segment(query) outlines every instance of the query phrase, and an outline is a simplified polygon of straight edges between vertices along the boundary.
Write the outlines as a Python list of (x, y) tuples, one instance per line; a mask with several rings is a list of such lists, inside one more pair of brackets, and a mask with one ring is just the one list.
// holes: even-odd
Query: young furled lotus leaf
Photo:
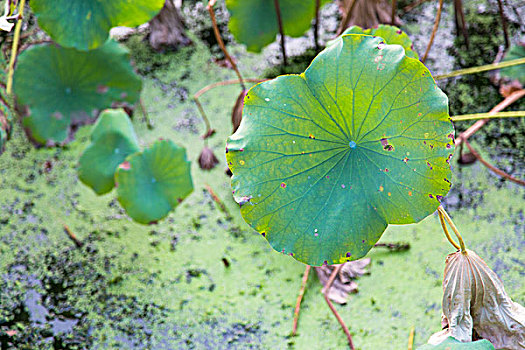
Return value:
[(68, 138), (70, 124), (84, 124), (92, 121), (98, 116), (98, 111), (110, 107), (116, 103), (134, 104), (138, 100), (141, 88), (141, 80), (134, 72), (129, 60), (129, 50), (111, 40), (96, 50), (85, 52), (60, 47), (54, 44), (35, 45), (20, 54), (14, 76), (14, 89), (18, 104), (25, 107), (23, 124), (31, 138), (38, 144), (62, 143)]
[(505, 291), (502, 281), (497, 276), (476, 253), (467, 249), (466, 254), (459, 252), (451, 254), (447, 257), (443, 283), (443, 311), (442, 326), (444, 330), (433, 335), (429, 340), (428, 344), (438, 344), (446, 338), (451, 336), (463, 342), (472, 341), (473, 332), (482, 338), (490, 341), (496, 349), (516, 350), (525, 348), (525, 308), (511, 300)]
[(92, 143), (88, 146), (80, 158), (79, 163), (78, 175), (80, 180), (85, 184), (90, 187), (99, 195), (104, 194), (112, 190), (115, 184), (114, 180), (116, 168), (124, 161), (127, 156), (140, 150), (135, 132), (127, 114), (121, 109), (116, 110), (107, 110), (102, 113), (93, 130), (91, 136)]
[[(525, 63), (520, 65), (514, 66), (501, 69), (501, 74), (513, 80), (518, 79), (521, 84), (525, 86)], [(525, 58), (525, 42), (511, 47), (508, 52), (507, 52), (503, 61), (507, 61), (516, 59)]]
[(117, 185), (118, 200), (133, 220), (139, 223), (145, 224), (154, 223), (168, 215), (181, 201), (193, 191), (193, 186), (190, 171), (190, 163), (186, 158), (186, 150), (167, 140), (161, 140), (156, 142), (149, 148), (140, 153), (136, 153), (127, 157), (118, 169), (115, 178)]
[(319, 54), (303, 74), (281, 76), (253, 87), (246, 95), (242, 122), (236, 133), (229, 138), (226, 149), (228, 164), (233, 174), (232, 187), (235, 199), (241, 206), (241, 212), (246, 222), (263, 235), (275, 250), (288, 254), (309, 265), (336, 264), (361, 258), (373, 247), (389, 224), (406, 224), (418, 222), (433, 212), (450, 187), (450, 159), (454, 148), (453, 127), (448, 114), (447, 97), (437, 86), (429, 72), (420, 61), (407, 58), (399, 45), (385, 45), (381, 38), (361, 35), (347, 35)]
[(495, 350), (494, 346), (487, 340), (484, 339), (479, 341), (463, 343), (452, 337), (447, 337), (442, 343), (435, 345), (427, 344), (420, 347), (416, 350)]
[(31, 7), (37, 18), (40, 27), (49, 34), (54, 41), (65, 47), (72, 47), (82, 50), (92, 50), (104, 44), (108, 37), (109, 31), (112, 27), (118, 26), (135, 27), (148, 21), (156, 15), (163, 7), (165, 0), (86, 0), (31, 0)]
[[(386, 25), (382, 24), (374, 28), (364, 29), (358, 26), (352, 26), (346, 29), (341, 35), (356, 34), (363, 34), (368, 35), (377, 36), (382, 38), (386, 44), (395, 45), (393, 44), (400, 45), (404, 48), (406, 56), (417, 59), (419, 59), (417, 52), (415, 52), (412, 42), (408, 35), (396, 26)], [(327, 46), (331, 45), (341, 37), (328, 42)]]
[[(226, 5), (230, 14), (229, 29), (237, 41), (246, 45), (248, 51), (259, 52), (267, 45), (275, 41), (279, 29), (274, 0), (226, 0)], [(310, 28), (311, 22), (315, 14), (315, 1), (295, 0), (280, 0), (279, 3), (284, 34), (293, 37), (297, 37), (301, 36)], [(329, 2), (329, 0), (321, 0), (321, 6)]]

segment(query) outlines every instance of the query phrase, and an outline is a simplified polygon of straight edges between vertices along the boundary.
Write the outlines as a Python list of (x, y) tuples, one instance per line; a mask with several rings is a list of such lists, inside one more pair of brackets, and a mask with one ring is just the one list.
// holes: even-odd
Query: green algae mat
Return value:
[[(206, 48), (199, 45), (170, 56), (171, 64), (153, 76), (145, 77), (142, 99), (156, 128), (149, 130), (138, 112), (132, 122), (143, 148), (151, 147), (161, 136), (186, 148), (192, 169), (194, 190), (162, 223), (146, 226), (131, 222), (113, 194), (99, 197), (77, 178), (78, 159), (90, 143), (92, 125), (78, 129), (76, 140), (61, 149), (33, 149), (17, 125), (0, 164), (0, 343), (3, 349), (11, 341), (20, 349), (339, 349), (346, 348), (346, 339), (320, 293), (321, 285), (315, 276), (310, 276), (304, 298), (297, 337), (290, 337), (294, 307), (305, 265), (288, 256), (275, 252), (261, 236), (244, 222), (231, 193), (230, 178), (225, 175), (226, 159), (222, 155), (219, 166), (209, 172), (200, 171), (197, 161), (202, 145), (198, 132), (205, 129), (191, 100), (177, 99), (176, 89), (193, 93), (209, 83), (210, 76), (218, 80), (235, 78), (233, 72), (218, 67), (210, 60)], [(415, 326), (415, 348), (425, 343), (431, 334), (440, 330), (443, 267), (446, 257), (452, 250), (439, 228), (439, 220), (435, 214), (414, 225), (388, 227), (379, 242), (410, 242), (410, 250), (396, 253), (373, 248), (368, 254), (372, 261), (369, 275), (359, 278), (359, 293), (352, 295), (346, 305), (336, 307), (349, 327), (358, 348), (364, 350), (394, 350), (406, 348), (410, 327)], [(502, 279), (510, 296), (522, 305), (525, 301), (524, 266), (524, 190), (513, 184), (501, 183), (481, 165), (459, 168), (453, 158), (452, 188), (444, 204), (470, 245)], [(223, 154), (230, 131), (229, 121), (231, 109), (238, 94), (238, 87), (224, 87), (209, 93), (202, 99), (217, 133), (208, 144), (217, 155)], [(257, 57), (239, 53), (239, 65), (248, 76)], [(210, 187), (225, 204), (226, 213), (217, 206), (206, 186)]]

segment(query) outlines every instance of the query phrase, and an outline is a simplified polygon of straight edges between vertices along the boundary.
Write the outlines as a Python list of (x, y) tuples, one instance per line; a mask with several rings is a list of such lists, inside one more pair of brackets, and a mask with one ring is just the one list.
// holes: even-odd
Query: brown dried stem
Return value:
[(341, 269), (344, 265), (344, 263), (337, 266), (333, 271), (327, 283), (324, 287), (322, 291), (325, 300), (334, 315), (340, 324), (343, 330), (347, 337), (349, 346), (351, 350), (355, 350), (352, 339), (352, 337), (346, 325), (341, 317), (330, 300), (328, 296), (329, 295), (329, 291), (334, 281)]
[(244, 90), (245, 88), (242, 76), (238, 69), (236, 64), (228, 52), (224, 43), (221, 36), (217, 23), (215, 13), (213, 7), (217, 0), (210, 0), (207, 6), (208, 11), (210, 15), (212, 22), (215, 36), (218, 43), (226, 58), (229, 62), (236, 73), (239, 79), (241, 85)]
[(397, 8), (397, 0), (392, 0), (391, 18), (391, 25), (395, 25), (395, 21)]
[(439, 27), (440, 20), (443, 6), (443, 0), (439, 0), (439, 4), (432, 33), (424, 55), (422, 59), (421, 60), (422, 63), (425, 63), (426, 60), (433, 43), (436, 33)]
[[(206, 86), (198, 91), (198, 92), (194, 94), (194, 98), (198, 98), (199, 97), (208, 91), (220, 86), (225, 86), (229, 85), (240, 84), (242, 80), (238, 79), (234, 79), (236, 80), (227, 80), (214, 83), (211, 84)], [(268, 80), (269, 79), (246, 78), (248, 79), (243, 79), (243, 82), (258, 83)]]
[[(493, 108), (491, 109), (490, 114), (494, 114), (501, 111), (524, 96), (525, 96), (525, 88), (514, 92), (506, 98)], [(491, 119), (489, 118), (485, 118), (487, 119), (479, 120), (470, 127), (465, 131), (459, 135), (455, 142), (455, 146), (459, 145), (466, 140), (476, 132), (485, 124)]]
[(302, 282), (298, 297), (297, 298), (296, 305), (294, 313), (293, 325), (292, 330), (292, 336), (296, 335), (299, 316), (301, 304), (304, 295), (309, 274), (311, 267), (310, 265), (306, 265), (305, 271), (303, 275)]
[(508, 180), (523, 186), (525, 186), (525, 181), (523, 180), (518, 179), (507, 173), (495, 167), (482, 158), (479, 153), (475, 151), (468, 141), (465, 140), (464, 142), (467, 147), (474, 156), (484, 165), (488, 168), (495, 173)]
[(281, 50), (283, 57), (283, 61), (284, 67), (288, 65), (287, 61), (287, 57), (285, 49), (285, 38), (280, 9), (279, 0), (274, 0), (274, 5), (278, 24), (280, 36), (280, 42)]
[(316, 52), (318, 52), (320, 51), (319, 42), (319, 16), (320, 4), (320, 0), (315, 0), (315, 14), (314, 33), (314, 41)]
[(210, 195), (216, 204), (218, 205), (222, 212), (226, 214), (227, 221), (232, 219), (232, 217), (229, 211), (224, 203), (218, 196), (209, 184), (205, 184), (205, 187), (207, 191)]
[[(211, 84), (201, 89), (196, 93), (194, 94), (193, 99), (206, 126), (206, 132), (202, 135), (208, 135), (211, 129), (211, 125), (209, 120), (202, 105), (199, 100), (199, 97), (208, 91), (216, 87), (237, 84), (242, 84), (245, 82), (254, 82), (258, 83), (266, 80), (267, 79), (255, 79), (251, 78), (242, 80), (241, 79), (231, 80), (222, 81)], [(244, 85), (242, 85), (242, 86), (244, 90)], [(204, 138), (206, 142), (206, 137), (204, 137)]]
[(74, 242), (77, 247), (77, 248), (81, 248), (84, 245), (70, 229), (66, 224), (63, 224), (64, 230), (70, 239)]
[(357, 0), (352, 0), (352, 1), (349, 6), (348, 5), (347, 11), (344, 15), (344, 16), (340, 24), (339, 28), (337, 32), (337, 35), (341, 35), (347, 27), (350, 19), (351, 18), (351, 14), (355, 5), (357, 2)]
[(504, 36), (505, 42), (505, 47), (507, 50), (510, 46), (510, 42), (508, 33), (507, 28), (507, 23), (504, 12), (503, 7), (502, 0), (498, 0), (498, 6), (499, 12), (501, 19)]
[(466, 26), (465, 18), (463, 8), (462, 0), (454, 0), (454, 1), (456, 32), (459, 37), (459, 33), (460, 29), (464, 39), (466, 48), (469, 49), (469, 39), (468, 32)]
[(403, 12), (405, 13), (409, 12), (423, 3), (430, 0), (417, 0), (408, 5), (403, 8)]

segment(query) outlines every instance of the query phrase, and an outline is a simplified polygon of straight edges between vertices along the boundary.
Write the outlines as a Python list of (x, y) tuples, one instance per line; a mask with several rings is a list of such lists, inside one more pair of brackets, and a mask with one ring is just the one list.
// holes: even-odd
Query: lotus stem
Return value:
[(351, 2), (349, 6), (348, 4), (347, 12), (345, 13), (340, 25), (340, 26), (337, 32), (337, 36), (341, 35), (344, 31), (348, 25), (351, 15), (352, 12), (355, 5), (358, 0), (351, 0)]
[(205, 124), (206, 128), (206, 130), (204, 134), (202, 135), (207, 135), (211, 129), (211, 125), (209, 120), (200, 102), (197, 97), (194, 97), (193, 99), (198, 109)]
[(441, 224), (443, 230), (446, 237), (451, 244), (458, 250), (460, 249), (460, 246), (454, 241), (450, 235), (446, 226), (445, 220), (443, 215), (438, 209), (438, 214)]
[[(221, 86), (225, 86), (229, 85), (240, 84), (241, 80), (240, 79), (236, 79), (234, 80), (227, 80), (214, 83), (211, 84), (206, 86), (198, 91), (198, 92), (194, 94), (194, 98), (198, 98), (199, 97), (208, 91), (214, 88)], [(268, 79), (246, 78), (247, 79), (243, 79), (243, 82), (258, 83), (268, 80)]]
[(408, 344), (407, 350), (413, 350), (413, 346), (415, 333), (415, 326), (412, 326), (410, 330)]
[[(488, 114), (493, 114), (497, 113), (501, 111), (524, 96), (525, 96), (525, 88), (514, 92), (499, 103), (493, 108), (491, 110)], [(461, 133), (457, 139), (456, 137), (455, 146), (459, 146), (462, 142), (466, 140), (481, 128), (485, 124), (491, 119), (486, 118), (485, 119), (479, 120), (462, 133)]]
[(464, 142), (469, 149), (472, 154), (484, 165), (488, 168), (495, 173), (512, 182), (516, 183), (520, 185), (525, 186), (525, 181), (523, 180), (518, 179), (507, 173), (495, 167), (489, 163), (479, 155), (479, 153), (474, 150), (468, 141), (465, 140)]
[(395, 25), (395, 21), (397, 6), (397, 0), (392, 0), (391, 15), (391, 25)]
[(508, 33), (507, 28), (507, 24), (503, 8), (502, 0), (498, 0), (498, 7), (501, 20), (504, 36), (505, 43), (505, 47), (507, 50), (510, 46), (510, 42)]
[[(450, 226), (455, 234), (459, 242), (460, 247), (462, 254), (467, 254), (465, 245), (461, 235), (459, 231), (448, 214), (442, 206), (440, 205), (438, 208), (438, 212), (441, 213), (441, 214)], [(456, 246), (455, 243), (454, 246)]]
[(417, 0), (408, 5), (403, 8), (403, 12), (405, 13), (409, 12), (423, 3), (430, 0)]
[(434, 76), (434, 80), (438, 80), (464, 75), (477, 73), (499, 69), (518, 65), (525, 64), (525, 58), (521, 58), (512, 60), (496, 63), (474, 67), (463, 69), (457, 70), (446, 74)]
[(226, 220), (230, 221), (233, 218), (230, 213), (223, 201), (222, 201), (211, 187), (209, 184), (205, 184), (205, 188), (208, 192), (214, 201), (219, 207), (222, 212), (226, 215)]
[(236, 64), (232, 58), (229, 54), (223, 41), (217, 24), (215, 13), (213, 7), (217, 0), (210, 0), (207, 6), (208, 11), (210, 15), (212, 21), (214, 33), (217, 41), (226, 58), (229, 62), (236, 73), (239, 79), (241, 85), (243, 89), (245, 89), (244, 82), (241, 74)]
[(15, 29), (14, 38), (12, 46), (11, 55), (9, 65), (8, 76), (7, 81), (6, 92), (8, 96), (12, 95), (13, 78), (14, 72), (14, 67), (17, 55), (20, 38), (20, 34), (22, 25), (25, 5), (26, 0), (21, 0), (19, 7), (19, 18), (16, 24)]
[(511, 111), (507, 112), (490, 113), (484, 113), (468, 114), (449, 117), (453, 121), (461, 121), (470, 120), (483, 119), (502, 118), (525, 117), (525, 111)]
[(320, 0), (315, 0), (315, 14), (314, 33), (314, 43), (316, 51), (317, 52), (321, 51), (320, 50), (319, 43), (319, 16), (320, 4)]
[(295, 309), (292, 330), (292, 336), (296, 335), (299, 316), (301, 304), (304, 295), (309, 274), (311, 267), (310, 265), (306, 265), (306, 267), (303, 275), (301, 287), (298, 295)]
[(465, 41), (465, 45), (468, 50), (469, 48), (469, 39), (468, 32), (466, 26), (464, 13), (463, 8), (462, 0), (454, 0), (455, 14), (455, 22), (457, 35), (459, 36), (459, 33), (460, 29)]
[(443, 0), (439, 0), (439, 4), (437, 12), (433, 29), (430, 39), (423, 57), (421, 60), (422, 63), (425, 63), (426, 60), (433, 43), (435, 36), (439, 26), (442, 11), (443, 5)]
[(347, 337), (349, 346), (351, 350), (355, 350), (352, 339), (352, 337), (346, 325), (341, 317), (328, 297), (329, 291), (337, 275), (340, 271), (344, 265), (344, 264), (337, 265), (333, 271), (327, 283), (322, 290), (323, 295), (324, 293), (324, 298), (329, 307), (336, 318), (340, 324), (343, 330)]
[(281, 50), (283, 57), (283, 61), (284, 67), (288, 65), (287, 61), (287, 57), (285, 47), (285, 36), (282, 21), (279, 0), (274, 0), (274, 5), (278, 24), (280, 36), (280, 42)]
[(77, 247), (78, 248), (82, 248), (83, 244), (77, 237), (70, 229), (66, 224), (63, 224), (63, 226), (64, 230), (70, 239), (74, 242)]

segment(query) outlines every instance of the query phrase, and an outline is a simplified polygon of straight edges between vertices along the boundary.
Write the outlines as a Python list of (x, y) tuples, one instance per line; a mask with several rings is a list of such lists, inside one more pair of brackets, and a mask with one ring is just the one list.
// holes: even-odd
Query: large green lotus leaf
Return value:
[[(525, 63), (520, 65), (514, 66), (502, 69), (501, 74), (512, 79), (518, 79), (521, 84), (525, 85)], [(508, 52), (507, 52), (503, 61), (506, 61), (523, 58), (525, 57), (525, 43), (517, 45), (510, 48)]]
[(448, 337), (447, 339), (440, 344), (434, 345), (427, 344), (418, 348), (417, 350), (495, 350), (494, 346), (487, 340), (484, 339), (479, 341), (463, 343), (452, 337)]
[(190, 163), (186, 158), (186, 150), (165, 139), (156, 142), (149, 148), (140, 153), (129, 156), (116, 172), (116, 177), (118, 200), (132, 219), (139, 223), (146, 224), (158, 221), (163, 218), (187, 196), (193, 191), (193, 186), (190, 171)]
[(100, 117), (91, 134), (92, 143), (86, 149), (80, 158), (79, 163), (78, 175), (80, 180), (85, 184), (90, 187), (99, 195), (101, 195), (111, 191), (115, 184), (114, 179), (116, 170), (126, 157), (140, 150), (136, 136), (132, 125), (127, 114), (121, 109), (117, 110), (108, 110), (101, 113)]
[(37, 17), (40, 27), (50, 35), (53, 40), (62, 46), (76, 48), (80, 50), (89, 50), (102, 46), (107, 39), (110, 28), (117, 26), (135, 27), (148, 21), (156, 15), (163, 7), (165, 0), (61, 0), (31, 0), (31, 7)]
[(65, 48), (52, 44), (36, 45), (26, 50), (20, 55), (14, 77), (14, 91), (20, 105), (27, 107), (23, 123), (34, 141), (41, 144), (52, 143), (62, 143), (67, 139), (70, 123), (85, 123), (93, 120), (98, 115), (98, 111), (119, 103), (134, 104), (139, 98), (141, 87), (141, 80), (134, 72), (130, 63), (128, 50), (111, 40), (96, 50), (85, 52)]
[[(352, 26), (348, 28), (344, 31), (342, 35), (353, 34), (363, 34), (381, 37), (387, 44), (394, 45), (401, 45), (404, 49), (407, 56), (412, 58), (419, 59), (417, 52), (415, 52), (412, 42), (408, 35), (396, 26), (386, 25), (382, 24), (374, 28), (364, 29), (358, 26)], [(328, 46), (335, 42), (336, 39), (328, 42)]]
[[(237, 41), (246, 45), (248, 50), (254, 52), (260, 52), (262, 48), (274, 41), (279, 30), (275, 8), (273, 0), (226, 0), (226, 5), (230, 14), (229, 29)], [(315, 1), (311, 0), (280, 0), (279, 2), (284, 34), (294, 37), (302, 36), (310, 27), (311, 22), (315, 14)], [(321, 6), (330, 1), (331, 0), (321, 0)]]
[(418, 222), (433, 212), (450, 187), (450, 160), (453, 150), (453, 126), (449, 118), (447, 97), (436, 85), (428, 70), (417, 60), (406, 57), (399, 45), (385, 45), (378, 36), (347, 35), (319, 54), (303, 74), (282, 76), (254, 86), (246, 96), (242, 122), (236, 133), (229, 138), (227, 146), (227, 160), (233, 173), (232, 184), (236, 201), (240, 203), (242, 216), (251, 226), (264, 235), (275, 250), (289, 254), (298, 260), (311, 265), (334, 264), (363, 257), (379, 239), (388, 224), (405, 224)]

